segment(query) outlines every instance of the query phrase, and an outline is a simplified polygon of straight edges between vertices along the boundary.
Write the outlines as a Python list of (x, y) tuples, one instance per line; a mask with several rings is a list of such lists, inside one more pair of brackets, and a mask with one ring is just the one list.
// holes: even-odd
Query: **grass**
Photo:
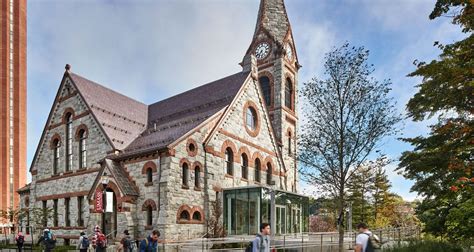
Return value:
[(383, 249), (383, 252), (415, 252), (413, 251), (420, 252), (463, 252), (463, 248), (458, 245), (443, 241), (426, 240), (422, 241), (410, 241), (409, 243), (394, 247), (390, 248)]

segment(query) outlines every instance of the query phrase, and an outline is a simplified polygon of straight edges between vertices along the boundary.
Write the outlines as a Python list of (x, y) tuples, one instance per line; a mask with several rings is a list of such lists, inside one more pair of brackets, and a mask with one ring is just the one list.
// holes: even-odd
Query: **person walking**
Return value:
[(77, 247), (77, 249), (81, 252), (87, 252), (90, 244), (90, 242), (85, 232), (81, 232), (80, 234), (79, 241)]
[(100, 228), (97, 224), (94, 228), (94, 233), (95, 233), (92, 240), (92, 245), (96, 252), (105, 252), (106, 250), (107, 244), (107, 240), (106, 236), (102, 233)]
[(157, 252), (158, 250), (158, 237), (160, 236), (160, 232), (157, 230), (153, 230), (151, 235), (148, 236), (148, 237), (141, 241), (139, 249), (139, 252)]
[(373, 234), (372, 233), (368, 228), (368, 225), (364, 223), (361, 223), (357, 225), (357, 228), (359, 232), (359, 233), (356, 238), (356, 244), (354, 250), (356, 252), (374, 252), (377, 250), (376, 249), (380, 248), (380, 242), (378, 237)]
[(256, 236), (252, 243), (252, 252), (270, 252), (270, 239), (269, 235), (271, 234), (270, 225), (271, 224), (266, 223), (262, 223), (260, 226), (260, 231)]
[(121, 243), (123, 250), (121, 251), (126, 252), (133, 252), (134, 248), (134, 243), (135, 243), (132, 239), (130, 235), (128, 230), (124, 230), (124, 237), (122, 238), (120, 243)]
[(54, 234), (48, 229), (44, 229), (43, 234), (39, 239), (38, 242), (38, 244), (42, 244), (45, 252), (50, 252), (54, 250), (56, 242), (56, 238)]
[(23, 232), (18, 232), (17, 236), (15, 238), (16, 244), (19, 252), (22, 252), (23, 251), (23, 247), (25, 239), (25, 238), (22, 233)]

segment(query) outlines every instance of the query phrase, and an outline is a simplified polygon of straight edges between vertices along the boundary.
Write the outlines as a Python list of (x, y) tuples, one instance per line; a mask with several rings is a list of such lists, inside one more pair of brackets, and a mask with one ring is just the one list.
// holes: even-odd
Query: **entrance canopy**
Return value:
[(228, 235), (255, 235), (258, 231), (260, 223), (270, 223), (273, 234), (279, 235), (283, 234), (307, 232), (309, 219), (308, 208), (309, 201), (308, 197), (289, 192), (282, 191), (264, 187), (246, 187), (240, 188), (224, 189), (223, 195), (224, 217), (224, 225)]

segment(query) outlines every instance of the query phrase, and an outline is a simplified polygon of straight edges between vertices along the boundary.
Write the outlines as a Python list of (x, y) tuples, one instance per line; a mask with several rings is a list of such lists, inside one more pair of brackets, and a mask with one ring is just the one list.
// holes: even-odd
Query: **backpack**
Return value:
[(18, 236), (17, 239), (17, 243), (22, 244), (24, 243), (24, 236), (20, 235), (22, 236)]
[(133, 250), (134, 246), (133, 242), (130, 242), (132, 241), (128, 238), (130, 237), (124, 237), (123, 240), (123, 246), (124, 248), (128, 248), (129, 250)]
[[(245, 252), (253, 252), (253, 242), (254, 240), (252, 240), (247, 246), (245, 250)], [(262, 247), (263, 243), (263, 237), (259, 234), (257, 234), (255, 240), (258, 236), (259, 239), (260, 237), (260, 247)]]
[(91, 241), (89, 241), (87, 236), (83, 236), (82, 238), (83, 238), (81, 243), (81, 247), (84, 249), (85, 249), (89, 248), (90, 242)]
[(375, 235), (371, 234), (363, 233), (365, 234), (369, 237), (367, 242), (367, 246), (365, 251), (363, 252), (375, 252), (376, 250), (381, 248), (381, 244), (379, 240)]
[(105, 243), (107, 243), (106, 238), (104, 234), (101, 233), (97, 235), (97, 246), (100, 248), (106, 248), (107, 244)]

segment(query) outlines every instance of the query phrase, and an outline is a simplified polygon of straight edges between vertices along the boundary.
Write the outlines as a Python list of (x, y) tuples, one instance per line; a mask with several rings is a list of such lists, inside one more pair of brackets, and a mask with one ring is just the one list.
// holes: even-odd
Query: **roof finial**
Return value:
[(71, 66), (70, 64), (66, 64), (65, 68), (67, 72), (70, 72)]

